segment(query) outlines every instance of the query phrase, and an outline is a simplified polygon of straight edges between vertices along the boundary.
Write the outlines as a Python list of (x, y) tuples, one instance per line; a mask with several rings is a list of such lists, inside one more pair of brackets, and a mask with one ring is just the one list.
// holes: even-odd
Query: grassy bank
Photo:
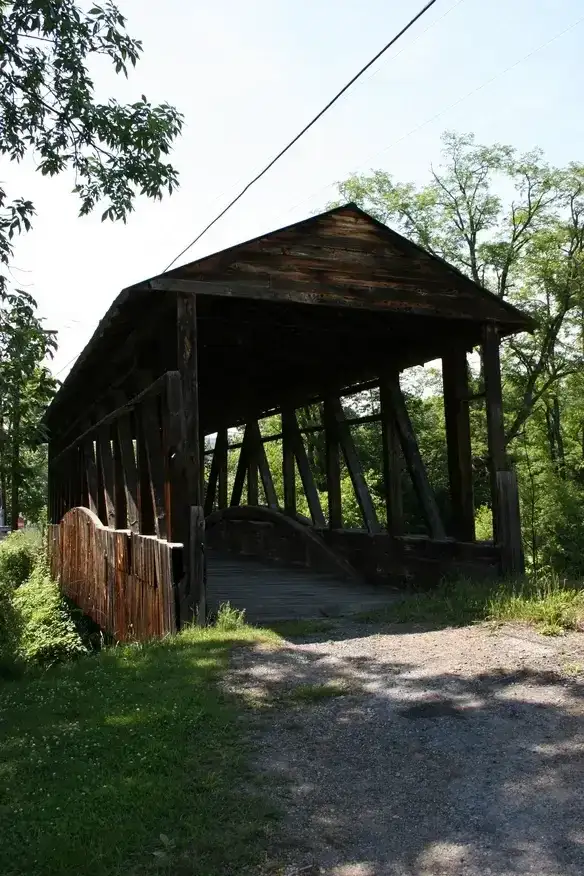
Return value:
[(507, 582), (494, 586), (492, 582), (479, 583), (462, 580), (444, 583), (432, 591), (404, 596), (380, 610), (375, 610), (358, 615), (358, 619), (367, 622), (424, 623), (442, 626), (462, 626), (481, 621), (504, 622), (521, 622), (533, 624), (543, 633), (551, 635), (561, 634), (564, 630), (584, 630), (584, 591), (552, 577), (537, 581)]
[(234, 630), (188, 630), (161, 643), (112, 649), (53, 669), (44, 674), (0, 683), (0, 870), (3, 876), (67, 876), (84, 872), (96, 876), (166, 874), (208, 876), (245, 872), (256, 865), (262, 853), (267, 813), (247, 771), (248, 753), (236, 705), (221, 694), (217, 685), (232, 646), (276, 637), (272, 634), (245, 628)]

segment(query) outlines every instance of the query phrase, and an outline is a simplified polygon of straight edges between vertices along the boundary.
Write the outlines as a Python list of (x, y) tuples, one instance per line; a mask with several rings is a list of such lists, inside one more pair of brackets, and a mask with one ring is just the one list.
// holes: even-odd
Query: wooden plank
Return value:
[(493, 515), (494, 541), (498, 542), (501, 538), (498, 502), (497, 472), (504, 471), (508, 469), (505, 442), (499, 345), (500, 341), (497, 329), (494, 325), (486, 325), (483, 330), (483, 342), (482, 346), (486, 407), (488, 449), (489, 453), (489, 466)]
[(326, 523), (317, 488), (314, 479), (304, 442), (299, 427), (295, 411), (292, 408), (288, 415), (289, 419), (288, 426), (297, 466), (303, 488), (307, 501), (311, 518), (315, 526), (324, 528)]
[(92, 440), (86, 439), (83, 444), (83, 456), (88, 495), (88, 509), (98, 516), (98, 475), (95, 457), (94, 444)]
[(281, 413), (282, 431), (281, 435), (282, 439), (283, 466), (282, 470), (283, 478), (284, 504), (284, 512), (288, 515), (294, 517), (297, 512), (296, 485), (296, 472), (294, 442), (294, 425), (298, 426), (293, 408), (283, 407)]
[(138, 503), (139, 533), (143, 535), (153, 535), (155, 530), (154, 511), (150, 486), (150, 478), (146, 445), (141, 415), (136, 414), (133, 418), (136, 440), (136, 459), (138, 479)]
[[(248, 478), (249, 476), (250, 467), (255, 462), (260, 475), (266, 498), (266, 502), (269, 507), (276, 509), (279, 507), (273, 480), (262, 441), (259, 424), (257, 420), (250, 420), (247, 427), (250, 431), (250, 440), (248, 470)], [(258, 504), (256, 495), (255, 503), (249, 502), (249, 504)], [(248, 483), (248, 494), (249, 492), (249, 481)]]
[(454, 348), (442, 358), (442, 370), (450, 493), (452, 509), (452, 535), (460, 541), (475, 541), (475, 533), (471, 441), (469, 410), (469, 388), (466, 352), (463, 348)]
[(117, 529), (126, 529), (128, 525), (127, 518), (127, 508), (126, 493), (124, 483), (124, 478), (123, 463), (120, 445), (119, 433), (115, 425), (112, 430), (112, 442), (114, 469), (115, 491), (115, 516)]
[(331, 397), (328, 401), (330, 411), (336, 425), (338, 439), (342, 450), (366, 529), (371, 533), (380, 532), (379, 524), (369, 489), (364, 477), (362, 468), (350, 430), (345, 418), (340, 399)]
[(149, 397), (142, 402), (139, 411), (141, 416), (146, 448), (150, 491), (154, 513), (154, 523), (155, 533), (159, 538), (166, 539), (168, 534), (165, 501), (165, 471), (163, 455), (160, 418), (156, 399)]
[(102, 479), (101, 488), (103, 492), (105, 511), (105, 519), (102, 521), (109, 527), (114, 529), (116, 524), (115, 503), (114, 471), (111, 441), (111, 430), (109, 425), (104, 425), (97, 430), (97, 439), (96, 437)]
[(380, 382), (380, 394), (383, 460), (384, 488), (386, 507), (386, 516), (388, 532), (394, 535), (401, 535), (404, 531), (403, 508), (402, 467), (399, 439), (396, 427), (395, 419), (391, 411), (391, 404), (386, 382), (383, 378)]
[(420, 455), (419, 448), (399, 383), (399, 376), (395, 374), (387, 379), (387, 386), (388, 398), (395, 421), (400, 440), (405, 461), (417, 495), (431, 538), (439, 540), (444, 540), (446, 536), (435, 497), (431, 488), (423, 462)]
[(498, 498), (501, 562), (501, 570), (504, 577), (517, 578), (524, 575), (525, 569), (521, 531), (519, 497), (516, 473), (511, 471), (497, 471), (497, 484)]
[(326, 475), (328, 499), (329, 529), (342, 529), (343, 524), (340, 464), (340, 448), (338, 436), (338, 431), (331, 398), (326, 396), (323, 403), (323, 415), (325, 430)]
[(179, 372), (168, 372), (166, 376), (165, 401), (166, 409), (165, 413), (168, 469), (168, 476), (170, 484), (170, 517), (169, 536), (173, 542), (185, 545), (188, 540), (189, 510), (185, 469), (185, 455), (186, 425), (183, 401), (181, 378)]
[(247, 504), (255, 506), (259, 505), (259, 467), (256, 459), (250, 458), (248, 462), (246, 479), (247, 483)]
[(126, 526), (133, 532), (139, 532), (138, 489), (138, 473), (132, 431), (130, 413), (124, 412), (115, 424), (116, 444), (120, 457), (121, 471), (125, 496), (126, 514)]
[(245, 428), (243, 439), (235, 475), (230, 502), (230, 506), (236, 506), (240, 504), (243, 492), (243, 487), (245, 482), (247, 470), (250, 438), (249, 423)]
[(220, 429), (217, 434), (217, 440), (221, 443), (218, 451), (217, 466), (218, 472), (217, 495), (217, 503), (219, 508), (226, 508), (228, 504), (228, 433), (227, 429)]
[(201, 453), (201, 427), (199, 411), (199, 395), (197, 319), (196, 296), (188, 290), (177, 296), (177, 359), (181, 382), (184, 416), (184, 471), (189, 518), (185, 555), (188, 559), (186, 566), (186, 594), (192, 607), (196, 609), (199, 622), (206, 623), (204, 557), (203, 460)]
[[(226, 507), (227, 503), (226, 489), (227, 487), (226, 477), (227, 469), (226, 457), (227, 451), (227, 430), (223, 429), (217, 433), (215, 445), (213, 450), (204, 508), (206, 517), (213, 511), (216, 499), (217, 497), (218, 507)], [(224, 504), (220, 503), (224, 498)]]

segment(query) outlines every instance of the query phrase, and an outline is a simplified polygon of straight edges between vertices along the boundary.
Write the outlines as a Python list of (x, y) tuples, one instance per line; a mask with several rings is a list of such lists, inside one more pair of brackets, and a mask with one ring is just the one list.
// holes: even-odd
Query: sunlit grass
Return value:
[(566, 630), (584, 629), (584, 591), (551, 576), (539, 580), (511, 581), (502, 583), (461, 580), (445, 582), (435, 589), (424, 593), (409, 594), (382, 608), (363, 613), (357, 616), (359, 620), (367, 622), (421, 623), (436, 624), (443, 626), (460, 626), (482, 621), (505, 622), (522, 622), (535, 625), (543, 634), (556, 635)]
[(114, 648), (38, 675), (0, 684), (0, 874), (6, 876), (71, 876), (84, 873), (100, 876), (151, 874), (199, 874), (209, 876), (243, 872), (260, 858), (270, 814), (247, 771), (248, 751), (238, 706), (221, 693), (217, 683), (228, 664), (231, 647), (279, 640), (275, 633), (243, 627), (233, 631), (194, 628), (158, 643)]

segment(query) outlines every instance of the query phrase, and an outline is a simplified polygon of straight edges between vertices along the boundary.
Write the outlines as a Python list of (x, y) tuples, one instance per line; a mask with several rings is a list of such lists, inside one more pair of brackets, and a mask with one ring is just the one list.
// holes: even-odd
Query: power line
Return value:
[(286, 154), (298, 141), (339, 99), (378, 59), (402, 37), (438, 0), (429, 0), (423, 8), (365, 65), (361, 68), (307, 125), (284, 147), (227, 205), (167, 266), (164, 271), (169, 270), (175, 263), (181, 257), (206, 234), (209, 229), (217, 222), (243, 197), (246, 192), (270, 170), (278, 160)]
[[(392, 148), (457, 106), (518, 66), (546, 47), (572, 30), (584, 21), (584, 15), (572, 24), (543, 43), (513, 63), (468, 92), (435, 114), (419, 124), (406, 133), (373, 154), (360, 165), (361, 168), (380, 155)], [(300, 206), (310, 201), (317, 195), (333, 187), (336, 183), (332, 182), (317, 190), (284, 212), (279, 214), (273, 222), (278, 223), (282, 218), (295, 210)]]

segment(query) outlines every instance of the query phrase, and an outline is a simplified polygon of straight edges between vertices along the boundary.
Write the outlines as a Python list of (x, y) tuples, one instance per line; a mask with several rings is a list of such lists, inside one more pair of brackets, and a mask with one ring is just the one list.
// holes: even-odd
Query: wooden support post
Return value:
[[(221, 479), (222, 471), (226, 474), (227, 470), (226, 458), (227, 450), (227, 430), (223, 429), (217, 433), (216, 441), (212, 457), (204, 507), (205, 517), (212, 513), (214, 507), (216, 496), (218, 497), (218, 508), (226, 507), (227, 503), (226, 490), (227, 485), (225, 476)], [(218, 495), (225, 490), (224, 504), (221, 504), (222, 495)]]
[(294, 444), (294, 427), (298, 428), (295, 415), (294, 409), (290, 408), (283, 408), (281, 414), (282, 429), (283, 477), (284, 505), (284, 510), (287, 515), (295, 517), (297, 512), (296, 489), (296, 478)]
[(223, 429), (218, 432), (217, 438), (220, 442), (220, 446), (217, 452), (217, 468), (218, 472), (217, 489), (217, 502), (218, 508), (226, 508), (228, 504), (228, 429)]
[(400, 451), (399, 438), (394, 417), (391, 410), (391, 403), (386, 382), (383, 378), (380, 383), (380, 398), (383, 458), (384, 486), (386, 509), (387, 528), (389, 533), (395, 535), (402, 534), (404, 529), (403, 514), (402, 465)]
[(145, 439), (149, 479), (150, 494), (153, 508), (155, 533), (159, 538), (166, 539), (168, 532), (165, 510), (165, 474), (161, 435), (161, 427), (158, 408), (158, 399), (148, 396), (141, 404), (142, 427)]
[(97, 444), (102, 483), (100, 484), (104, 499), (105, 518), (103, 521), (108, 527), (115, 528), (116, 514), (115, 516), (114, 487), (114, 473), (112, 449), (111, 444), (110, 427), (107, 425), (98, 429), (97, 436)]
[(177, 298), (177, 359), (181, 380), (185, 421), (185, 450), (184, 457), (189, 519), (188, 544), (184, 547), (188, 560), (186, 572), (186, 589), (189, 607), (195, 612), (198, 624), (206, 624), (206, 580), (204, 515), (202, 486), (203, 482), (199, 409), (198, 357), (196, 295), (191, 293), (178, 293)]
[(399, 376), (396, 374), (387, 378), (388, 401), (394, 417), (405, 461), (419, 501), (431, 538), (443, 541), (446, 537), (435, 497), (429, 483), (425, 467), (421, 458), (417, 442), (399, 382)]
[(259, 472), (257, 460), (250, 454), (250, 458), (247, 465), (247, 504), (253, 506), (259, 505)]
[(522, 575), (524, 571), (524, 563), (517, 482), (515, 473), (511, 471), (506, 451), (503, 410), (499, 347), (500, 339), (496, 326), (486, 325), (483, 330), (483, 365), (485, 388), (487, 427), (492, 504), (494, 541), (501, 549), (501, 572), (508, 577)]
[(114, 426), (112, 433), (113, 461), (114, 465), (115, 495), (115, 507), (116, 529), (126, 529), (128, 525), (127, 520), (127, 508), (126, 493), (124, 483), (123, 461), (122, 460), (118, 430)]
[(470, 431), (468, 370), (466, 352), (463, 348), (455, 348), (442, 357), (442, 368), (445, 420), (450, 491), (452, 510), (452, 535), (458, 540), (472, 543), (475, 539), (471, 436)]
[(489, 461), (494, 539), (495, 543), (500, 542), (502, 537), (500, 516), (498, 504), (498, 496), (497, 473), (508, 469), (505, 442), (499, 346), (500, 340), (496, 326), (486, 325), (483, 330), (483, 368), (484, 374)]
[(119, 454), (119, 460), (125, 496), (126, 518), (125, 525), (133, 532), (139, 532), (140, 517), (138, 507), (138, 474), (132, 431), (130, 414), (125, 413), (115, 423), (115, 445)]
[[(190, 514), (185, 473), (185, 442), (186, 428), (181, 379), (179, 372), (170, 372), (166, 374), (165, 403), (165, 435), (170, 498), (168, 505), (169, 524), (168, 537), (173, 542), (187, 545), (190, 523)], [(184, 565), (188, 562), (183, 550)]]
[(290, 410), (287, 415), (289, 434), (289, 438), (292, 444), (297, 466), (313, 524), (319, 528), (324, 528), (326, 523), (319, 496), (302, 436), (294, 410)]
[(337, 426), (334, 414), (333, 399), (325, 398), (323, 406), (323, 415), (325, 430), (326, 462), (326, 474), (328, 498), (329, 529), (341, 529), (343, 525), (341, 489), (340, 460), (340, 451)]
[(139, 533), (143, 535), (153, 535), (155, 531), (154, 512), (150, 487), (150, 479), (146, 443), (140, 411), (136, 409), (133, 416), (134, 429), (136, 436), (136, 456), (138, 480), (138, 499)]
[(336, 424), (337, 434), (351, 480), (366, 529), (371, 533), (379, 532), (379, 525), (376, 513), (367, 484), (364, 477), (362, 468), (350, 430), (343, 411), (340, 399), (332, 397), (329, 401), (330, 410)]
[(88, 495), (88, 508), (95, 514), (99, 516), (98, 489), (98, 474), (94, 450), (94, 443), (92, 439), (88, 437), (83, 444), (83, 456)]
[(240, 504), (243, 492), (243, 488), (246, 476), (248, 461), (250, 437), (249, 425), (246, 425), (243, 437), (231, 495), (230, 502), (230, 506), (236, 506)]
[[(264, 445), (261, 438), (261, 434), (259, 424), (257, 420), (250, 420), (247, 427), (250, 431), (250, 464), (248, 467), (248, 478), (251, 470), (251, 466), (255, 462), (260, 475), (268, 507), (278, 509), (278, 502), (272, 476), (267, 459)], [(249, 493), (249, 481), (248, 483), (248, 495)], [(256, 495), (256, 505), (257, 503), (257, 493)]]

